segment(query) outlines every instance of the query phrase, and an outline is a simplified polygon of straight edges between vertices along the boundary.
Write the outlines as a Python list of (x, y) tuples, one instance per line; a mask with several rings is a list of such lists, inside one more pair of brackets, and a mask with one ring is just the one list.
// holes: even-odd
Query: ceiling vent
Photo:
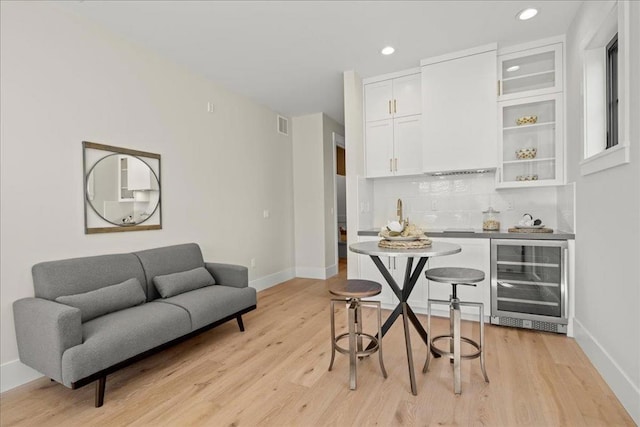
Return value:
[(277, 118), (277, 131), (281, 134), (286, 135), (290, 134), (288, 132), (288, 119), (285, 117), (278, 115)]

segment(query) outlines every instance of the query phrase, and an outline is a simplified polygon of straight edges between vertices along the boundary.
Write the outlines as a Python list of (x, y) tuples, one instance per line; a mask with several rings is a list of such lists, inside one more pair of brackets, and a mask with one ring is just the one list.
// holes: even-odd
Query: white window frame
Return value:
[[(630, 18), (629, 1), (622, 1), (612, 2), (610, 14), (603, 14), (602, 20), (599, 25), (594, 26), (594, 30), (586, 36), (583, 51), (583, 97), (584, 119), (583, 159), (580, 163), (580, 171), (583, 176), (625, 164), (630, 162), (629, 150), (630, 140), (629, 134), (630, 122), (629, 94), (630, 88), (630, 51), (629, 34)], [(618, 34), (618, 84), (619, 106), (618, 126), (619, 130), (619, 143), (615, 146), (606, 150), (606, 45), (617, 32)]]

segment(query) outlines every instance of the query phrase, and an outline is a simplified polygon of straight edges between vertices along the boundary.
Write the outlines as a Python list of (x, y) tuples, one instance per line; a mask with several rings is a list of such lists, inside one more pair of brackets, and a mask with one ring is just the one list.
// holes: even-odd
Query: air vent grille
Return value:
[(498, 317), (492, 317), (492, 322), (490, 323), (506, 326), (521, 328), (538, 330), (542, 331), (567, 334), (567, 327), (566, 325), (549, 322), (529, 320), (500, 316)]
[(494, 171), (494, 169), (479, 169), (475, 170), (466, 170), (454, 171), (438, 172), (432, 173), (429, 175), (434, 176), (443, 176), (462, 175), (481, 174)]
[(288, 119), (285, 117), (278, 115), (277, 118), (277, 131), (281, 134), (286, 135), (290, 134), (288, 132)]

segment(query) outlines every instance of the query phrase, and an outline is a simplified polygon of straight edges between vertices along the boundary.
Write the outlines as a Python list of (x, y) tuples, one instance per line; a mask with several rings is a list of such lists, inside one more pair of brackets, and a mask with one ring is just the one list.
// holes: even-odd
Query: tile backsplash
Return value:
[(459, 175), (438, 177), (428, 176), (400, 177), (368, 180), (369, 191), (365, 192), (367, 196), (359, 202), (371, 203), (371, 213), (359, 224), (364, 225), (370, 222), (371, 227), (377, 228), (396, 218), (396, 206), (398, 198), (402, 199), (405, 218), (427, 230), (454, 228), (465, 228), (482, 229), (482, 212), (491, 206), (500, 212), (501, 229), (505, 230), (518, 223), (524, 213), (530, 213), (533, 217), (541, 219), (546, 226), (555, 229), (561, 226), (563, 231), (574, 231), (565, 229), (573, 226), (568, 217), (572, 215), (572, 203), (568, 202), (572, 193), (570, 188), (568, 197), (565, 189), (559, 190), (555, 187), (536, 187), (520, 189), (495, 189), (495, 173)]

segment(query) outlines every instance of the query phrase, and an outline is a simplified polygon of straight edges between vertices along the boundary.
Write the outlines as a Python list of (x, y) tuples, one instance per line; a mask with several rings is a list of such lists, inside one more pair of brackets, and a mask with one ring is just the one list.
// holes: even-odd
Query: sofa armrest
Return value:
[(13, 309), (19, 356), (22, 362), (47, 376), (61, 383), (63, 382), (61, 368), (62, 355), (67, 349), (82, 343), (82, 329), (80, 309), (41, 298), (25, 298), (13, 302)]
[(248, 287), (248, 270), (246, 266), (228, 264), (214, 263), (205, 263), (205, 267), (213, 276), (217, 284), (228, 286), (238, 287), (239, 288)]

